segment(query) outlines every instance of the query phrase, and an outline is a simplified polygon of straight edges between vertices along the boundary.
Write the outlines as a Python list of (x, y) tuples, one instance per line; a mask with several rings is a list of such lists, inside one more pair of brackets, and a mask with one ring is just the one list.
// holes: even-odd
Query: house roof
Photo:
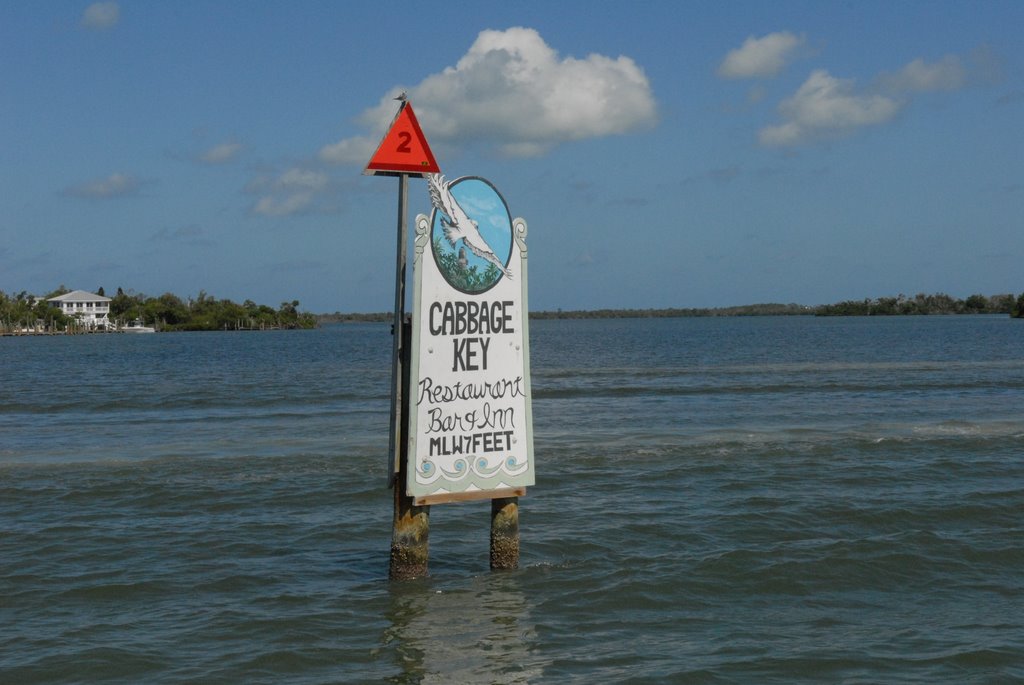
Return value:
[(88, 301), (95, 302), (110, 302), (111, 298), (80, 290), (73, 291), (56, 297), (46, 299), (50, 302), (84, 302)]

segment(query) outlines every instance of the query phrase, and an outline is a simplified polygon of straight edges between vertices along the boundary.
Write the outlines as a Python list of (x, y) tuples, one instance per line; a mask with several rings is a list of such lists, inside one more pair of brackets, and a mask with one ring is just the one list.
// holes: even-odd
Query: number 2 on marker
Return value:
[(412, 150), (409, 144), (411, 139), (411, 133), (404, 131), (399, 131), (398, 136), (401, 142), (396, 149), (396, 152), (407, 154), (411, 153)]

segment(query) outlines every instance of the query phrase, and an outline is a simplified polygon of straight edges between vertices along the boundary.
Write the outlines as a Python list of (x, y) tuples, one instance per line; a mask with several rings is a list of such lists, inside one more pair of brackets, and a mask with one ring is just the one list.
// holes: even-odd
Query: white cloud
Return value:
[(784, 146), (843, 136), (862, 128), (887, 123), (907, 106), (915, 95), (928, 92), (950, 92), (962, 89), (978, 79), (957, 55), (948, 55), (938, 61), (930, 63), (921, 58), (914, 59), (894, 73), (884, 72), (877, 77), (869, 89), (857, 90), (852, 80), (833, 77), (823, 69), (814, 70), (793, 96), (782, 101), (777, 108), (783, 120), (780, 124), (765, 127), (758, 133), (762, 145)]
[(241, 151), (243, 147), (240, 143), (233, 142), (219, 144), (207, 150), (199, 156), (200, 160), (208, 164), (219, 164), (228, 162), (235, 158)]
[(281, 197), (267, 196), (260, 198), (253, 207), (253, 212), (267, 216), (286, 216), (306, 212), (312, 203), (313, 193), (304, 191), (292, 193)]
[(340, 164), (349, 163), (368, 163), (380, 141), (367, 136), (358, 136), (353, 138), (343, 139), (337, 143), (325, 146), (319, 152), (320, 159), (327, 162)]
[[(612, 58), (592, 53), (583, 59), (559, 56), (533, 29), (519, 27), (501, 31), (482, 31), (467, 53), (454, 65), (426, 78), (419, 85), (406, 89), (428, 141), (457, 147), (474, 142), (494, 146), (508, 156), (539, 156), (557, 144), (575, 140), (621, 134), (653, 125), (656, 120), (656, 107), (650, 85), (642, 69), (629, 57)], [(321, 149), (320, 158), (325, 161), (366, 163), (397, 109), (393, 98), (401, 89), (395, 88), (359, 118), (372, 133), (346, 139)]]
[(75, 197), (97, 199), (107, 199), (132, 195), (138, 192), (142, 184), (137, 178), (125, 174), (115, 173), (106, 178), (91, 180), (65, 188), (64, 194)]
[(104, 30), (112, 28), (118, 23), (120, 16), (120, 9), (117, 2), (110, 1), (93, 3), (87, 7), (82, 16), (81, 25), (87, 28), (97, 30)]
[(863, 127), (885, 123), (895, 117), (903, 106), (900, 101), (880, 94), (856, 93), (852, 80), (835, 78), (822, 68), (813, 72), (793, 96), (781, 102), (778, 109), (784, 120), (782, 124), (765, 127), (760, 132), (759, 137), (762, 144), (772, 146), (792, 145), (813, 140), (837, 137), (848, 134)]
[(313, 210), (315, 198), (327, 188), (329, 179), (325, 173), (293, 167), (274, 179), (260, 178), (250, 183), (247, 188), (249, 192), (262, 195), (251, 208), (254, 213), (270, 216), (285, 216), (305, 213)]
[(310, 170), (306, 170), (297, 168), (291, 168), (282, 174), (276, 183), (279, 187), (290, 190), (297, 189), (319, 190), (326, 186), (328, 180), (326, 174)]
[(730, 51), (724, 58), (717, 71), (720, 77), (733, 79), (768, 77), (776, 75), (793, 60), (797, 52), (806, 42), (805, 38), (789, 32), (775, 32), (759, 38), (751, 36), (746, 39), (741, 47)]
[(882, 86), (892, 91), (909, 93), (959, 90), (967, 84), (968, 73), (960, 58), (955, 55), (948, 55), (940, 61), (930, 64), (919, 58), (912, 61), (894, 74), (884, 74), (879, 78)]

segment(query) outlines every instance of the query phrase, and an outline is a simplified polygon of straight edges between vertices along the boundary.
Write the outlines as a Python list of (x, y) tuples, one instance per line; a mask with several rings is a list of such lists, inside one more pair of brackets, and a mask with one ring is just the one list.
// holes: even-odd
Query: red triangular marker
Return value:
[(388, 131), (364, 170), (364, 175), (392, 175), (403, 174), (423, 176), (429, 173), (441, 173), (416, 118), (410, 103), (405, 100), (400, 108)]

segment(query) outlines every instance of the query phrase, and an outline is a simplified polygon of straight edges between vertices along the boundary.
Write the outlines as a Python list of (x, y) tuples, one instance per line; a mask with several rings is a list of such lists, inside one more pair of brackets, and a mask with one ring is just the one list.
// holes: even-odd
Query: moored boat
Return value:
[(121, 329), (122, 332), (129, 333), (154, 333), (156, 328), (149, 326), (145, 326), (142, 319), (137, 319), (127, 326)]

